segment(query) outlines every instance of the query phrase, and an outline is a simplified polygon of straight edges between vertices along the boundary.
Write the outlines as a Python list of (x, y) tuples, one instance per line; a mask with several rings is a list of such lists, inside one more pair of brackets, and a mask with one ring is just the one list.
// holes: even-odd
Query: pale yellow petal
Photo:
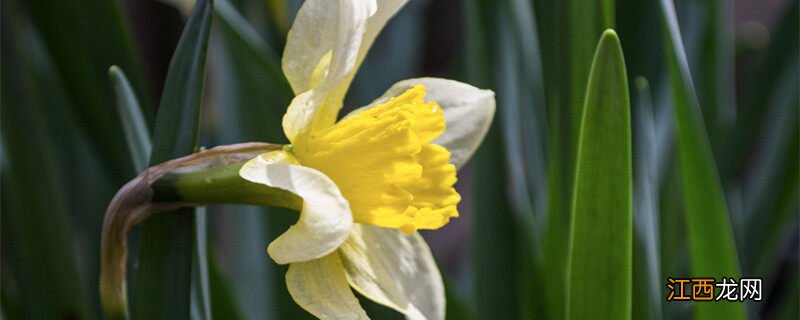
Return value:
[(334, 182), (324, 174), (314, 169), (298, 165), (291, 155), (283, 151), (273, 151), (257, 157), (247, 162), (240, 170), (240, 176), (249, 181), (289, 191), (303, 198), (303, 207), (297, 222), (269, 245), (268, 252), (276, 263), (282, 264), (312, 260), (326, 255), (337, 249), (348, 236), (353, 220), (349, 205)]
[(401, 312), (409, 319), (425, 319), (432, 320), (445, 319), (445, 303), (444, 288), (441, 276), (428, 246), (418, 233), (406, 234), (394, 229), (389, 229), (368, 225), (355, 224), (350, 237), (339, 250), (349, 283), (357, 291), (369, 299)]
[(342, 263), (337, 251), (319, 259), (303, 262), (290, 264), (286, 276), (287, 289), (297, 304), (310, 313), (321, 319), (337, 319), (348, 320), (369, 319), (357, 300), (346, 279)]
[(356, 69), (358, 56), (369, 17), (375, 13), (376, 7), (375, 0), (307, 0), (301, 7), (287, 36), (287, 40), (282, 59), (282, 68), (293, 90), (297, 96), (288, 108), (283, 120), (284, 131), (288, 139), (296, 144), (299, 135), (312, 131), (318, 126), (325, 126), (334, 123), (347, 87), (341, 83), (348, 83)]
[(301, 8), (289, 34), (283, 57), (283, 70), (298, 98), (290, 105), (283, 119), (284, 132), (293, 144), (301, 144), (304, 135), (331, 126), (335, 123), (345, 95), (360, 65), (375, 39), (389, 19), (405, 4), (406, 0), (308, 0)]
[[(287, 40), (282, 59), (282, 68), (296, 95), (316, 88), (329, 89), (340, 82), (354, 70), (358, 54), (369, 16), (375, 13), (375, 0), (306, 0), (298, 12), (287, 36)], [(312, 81), (315, 71), (323, 76), (316, 81)], [(326, 55), (330, 55), (327, 59), (323, 59)]]

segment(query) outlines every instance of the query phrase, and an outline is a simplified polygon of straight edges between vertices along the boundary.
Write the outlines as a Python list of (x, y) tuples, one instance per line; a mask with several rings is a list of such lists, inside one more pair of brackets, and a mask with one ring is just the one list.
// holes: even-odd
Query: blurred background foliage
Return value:
[[(461, 217), (438, 231), (425, 233), (446, 279), (449, 319), (559, 319), (581, 307), (567, 305), (568, 290), (588, 290), (600, 295), (625, 292), (592, 283), (567, 283), (570, 254), (604, 249), (602, 240), (573, 252), (568, 243), (605, 225), (572, 224), (578, 142), (584, 105), (594, 105), (585, 97), (596, 44), (604, 29), (615, 28), (622, 45), (629, 88), (632, 183), (607, 192), (632, 192), (633, 216), (630, 298), (634, 319), (712, 319), (723, 314), (730, 318), (799, 319), (800, 315), (798, 144), (800, 92), (798, 0), (567, 0), (412, 0), (389, 24), (377, 40), (355, 80), (345, 105), (351, 108), (368, 103), (396, 81), (415, 76), (447, 77), (496, 91), (499, 112), (485, 142), (472, 162), (460, 173)], [(204, 0), (190, 17), (174, 7), (184, 1), (124, 0), (2, 0), (2, 64), (2, 202), (0, 314), (7, 319), (102, 319), (98, 295), (99, 241), (104, 209), (117, 189), (147, 165), (192, 151), (198, 134), (201, 147), (247, 141), (285, 142), (279, 122), (292, 95), (279, 67), (287, 30), (301, 0)], [(279, 209), (232, 205), (217, 206), (147, 223), (130, 237), (129, 289), (134, 318), (298, 319), (311, 317), (293, 303), (283, 283), (285, 268), (268, 260), (265, 246), (293, 222), (295, 214)], [(667, 303), (666, 278), (693, 276), (763, 277), (763, 301), (739, 303)], [(399, 318), (399, 314), (362, 299), (371, 316), (380, 319)], [(626, 230), (607, 230), (606, 237)]]

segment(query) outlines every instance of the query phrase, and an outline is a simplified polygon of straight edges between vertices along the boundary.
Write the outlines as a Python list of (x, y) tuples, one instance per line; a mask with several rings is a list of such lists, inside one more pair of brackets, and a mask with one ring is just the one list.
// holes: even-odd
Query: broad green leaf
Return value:
[[(738, 278), (740, 274), (736, 246), (722, 188), (713, 157), (691, 76), (672, 0), (660, 0), (661, 10), (664, 20), (666, 47), (678, 140), (678, 150), (681, 167), (682, 186), (691, 261), (691, 275), (721, 279), (725, 277)], [(744, 319), (744, 305), (738, 302), (694, 303), (695, 319)]]
[(567, 319), (587, 319), (602, 316), (611, 319), (631, 319), (632, 201), (631, 132), (628, 85), (621, 45), (617, 36), (611, 29), (603, 33), (598, 45), (590, 73), (580, 134), (573, 199), (571, 237), (569, 254)]
[(34, 32), (23, 25), (19, 10), (13, 3), (3, 1), (2, 10), (2, 84), (0, 128), (0, 146), (2, 170), (2, 229), (0, 233), (4, 259), (2, 280), (3, 312), (7, 311), (5, 302), (14, 301), (12, 311), (22, 318), (41, 319), (76, 318), (93, 319), (95, 314), (88, 309), (87, 289), (83, 283), (77, 259), (75, 238), (69, 215), (69, 201), (67, 193), (60, 187), (65, 184), (60, 173), (67, 169), (57, 161), (57, 143), (47, 113), (60, 107), (51, 105), (60, 101), (50, 99), (58, 93), (50, 91), (47, 76), (53, 75), (39, 72), (44, 62), (38, 58), (33, 47), (39, 38), (32, 36)]
[(147, 168), (147, 163), (151, 153), (152, 145), (148, 126), (142, 113), (140, 105), (136, 96), (124, 72), (118, 66), (112, 66), (109, 70), (109, 77), (116, 94), (117, 107), (125, 133), (127, 143), (136, 171), (140, 172)]
[(545, 75), (547, 91), (548, 147), (548, 183), (547, 224), (543, 234), (544, 277), (547, 305), (547, 315), (551, 318), (563, 318), (565, 301), (566, 261), (569, 221), (568, 209), (571, 203), (578, 136), (586, 85), (590, 69), (590, 65), (596, 42), (603, 29), (614, 26), (614, 1), (535, 1), (541, 24), (540, 30), (547, 30), (541, 33), (543, 53), (543, 71)]
[[(173, 212), (160, 213), (144, 223), (141, 228), (140, 250), (134, 298), (133, 316), (140, 319), (188, 319), (190, 315), (190, 291), (193, 249), (194, 210), (186, 209)], [(205, 63), (213, 9), (213, 0), (199, 0), (196, 5), (185, 27), (170, 64), (155, 124), (153, 146), (150, 163), (155, 164), (194, 152), (197, 147), (198, 130), (205, 75)]]

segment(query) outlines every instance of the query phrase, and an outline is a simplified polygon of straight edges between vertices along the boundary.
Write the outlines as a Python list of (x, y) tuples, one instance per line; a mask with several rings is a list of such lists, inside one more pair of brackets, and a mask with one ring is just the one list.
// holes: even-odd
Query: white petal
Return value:
[(450, 162), (460, 169), (470, 158), (474, 153), (487, 133), (495, 114), (495, 103), (494, 92), (477, 88), (467, 84), (452, 80), (436, 78), (416, 78), (401, 81), (395, 84), (380, 97), (368, 105), (353, 111), (348, 117), (379, 104), (383, 103), (409, 89), (414, 85), (421, 84), (425, 86), (427, 94), (425, 101), (436, 101), (441, 107), (444, 113), (446, 124), (446, 131), (432, 142), (447, 148), (451, 153)]
[[(374, 13), (375, 5), (374, 0), (306, 0), (299, 10), (288, 34), (282, 60), (282, 68), (295, 93), (299, 94), (312, 89), (317, 86), (328, 89), (337, 84), (354, 69), (357, 57), (369, 16)], [(312, 80), (312, 74), (327, 53), (331, 53), (329, 66), (322, 71), (323, 78), (315, 85)]]
[(296, 137), (302, 133), (335, 123), (338, 113), (342, 106), (342, 101), (357, 70), (375, 39), (388, 20), (405, 4), (406, 0), (364, 0), (308, 0), (302, 6), (289, 33), (283, 56), (283, 70), (297, 97), (291, 103), (283, 120), (284, 133), (295, 144)]
[(444, 287), (441, 276), (428, 246), (418, 233), (406, 234), (397, 230), (368, 225), (355, 224), (348, 239), (339, 250), (350, 285), (365, 297), (403, 313), (410, 319), (444, 319), (445, 311)]
[(304, 130), (310, 129), (313, 118), (318, 109), (322, 104), (327, 93), (313, 89), (305, 92), (294, 97), (289, 106), (282, 120), (282, 127), (286, 136), (292, 144), (298, 144), (296, 137)]
[(268, 253), (276, 263), (282, 264), (312, 260), (327, 255), (339, 247), (347, 238), (353, 223), (352, 215), (348, 203), (344, 198), (335, 183), (322, 173), (313, 169), (296, 164), (292, 156), (283, 151), (273, 151), (259, 156), (247, 162), (239, 171), (241, 177), (252, 182), (289, 191), (303, 198), (303, 207), (297, 222), (268, 246)]
[(342, 264), (338, 254), (334, 252), (319, 259), (298, 263), (290, 264), (286, 276), (287, 288), (295, 301), (304, 309), (315, 316), (321, 319), (369, 319), (351, 290), (346, 280)]

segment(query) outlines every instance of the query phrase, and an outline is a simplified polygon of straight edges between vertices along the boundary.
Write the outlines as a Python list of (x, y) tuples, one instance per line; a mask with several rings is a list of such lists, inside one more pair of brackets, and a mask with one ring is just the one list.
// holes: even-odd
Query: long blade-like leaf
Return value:
[[(220, 128), (222, 142), (263, 141), (282, 143), (286, 141), (280, 126), (281, 118), (293, 95), (292, 91), (280, 70), (280, 59), (256, 30), (228, 1), (217, 1), (215, 8), (216, 27), (214, 36), (220, 36), (218, 61), (224, 66), (216, 78), (221, 84), (218, 104), (228, 106), (221, 115)], [(236, 230), (235, 236), (230, 238), (230, 245), (236, 248), (237, 255), (232, 259), (230, 269), (230, 290), (243, 319), (275, 318), (280, 319), (304, 319), (312, 316), (293, 301), (285, 286), (285, 267), (277, 265), (265, 256), (264, 245), (278, 236), (297, 220), (296, 213), (286, 209), (249, 206), (237, 206), (232, 208), (224, 208), (234, 214), (224, 216)], [(217, 313), (216, 301), (212, 312)]]
[[(176, 212), (161, 213), (142, 225), (139, 261), (139, 268), (137, 272), (134, 312), (134, 316), (140, 319), (188, 319), (190, 312), (190, 294), (192, 255), (194, 210), (180, 210)], [(207, 47), (212, 17), (213, 0), (199, 0), (196, 5), (188, 21), (171, 61), (156, 121), (153, 148), (150, 163), (155, 164), (193, 152), (197, 146), (199, 120), (202, 101)]]
[(109, 76), (116, 94), (117, 107), (122, 123), (128, 145), (136, 171), (139, 172), (147, 168), (147, 162), (150, 157), (152, 146), (150, 135), (147, 124), (141, 110), (139, 102), (124, 72), (118, 66), (112, 66), (109, 70)]
[(742, 87), (742, 100), (738, 109), (734, 126), (725, 142), (724, 156), (728, 161), (722, 162), (719, 169), (722, 177), (726, 178), (739, 172), (748, 160), (747, 154), (753, 151), (752, 148), (759, 145), (756, 141), (765, 119), (769, 112), (764, 112), (764, 106), (769, 104), (770, 95), (774, 89), (780, 86), (780, 82), (785, 70), (790, 70), (797, 61), (798, 51), (800, 47), (800, 39), (797, 35), (800, 24), (800, 1), (795, 0), (786, 2), (783, 16), (775, 26), (774, 35), (770, 36), (772, 40), (760, 59), (757, 68)]
[(573, 200), (568, 285), (567, 319), (588, 319), (603, 315), (610, 319), (629, 319), (631, 315), (632, 195), (631, 141), (630, 114), (627, 77), (621, 47), (617, 34), (610, 30), (604, 33), (598, 45), (589, 78), (580, 135)]
[(207, 217), (206, 208), (202, 207), (197, 209), (194, 238), (195, 242), (195, 250), (193, 262), (191, 292), (192, 303), (191, 308), (192, 319), (201, 320), (209, 320), (213, 318), (210, 289), (208, 254)]
[[(523, 246), (518, 242), (521, 238), (517, 233), (521, 228), (515, 222), (514, 209), (509, 200), (515, 201), (514, 197), (509, 197), (509, 190), (506, 172), (506, 147), (503, 140), (503, 127), (508, 118), (501, 115), (496, 118), (473, 161), (475, 167), (473, 185), (474, 192), (481, 195), (475, 198), (473, 230), (473, 254), (475, 274), (475, 287), (476, 315), (478, 319), (500, 318), (505, 319), (521, 319), (518, 295), (521, 285), (515, 281), (516, 270), (522, 264), (519, 249)], [(496, 32), (501, 24), (496, 20), (503, 15), (494, 2), (473, 0), (467, 3), (467, 16), (469, 29), (467, 42), (466, 63), (469, 82), (482, 87), (490, 87), (495, 81), (494, 69), (499, 67), (500, 53), (487, 50), (504, 42), (487, 36)], [(512, 101), (505, 95), (503, 100), (498, 97), (498, 104), (503, 105)]]
[(571, 135), (570, 140), (571, 147), (570, 156), (574, 158), (577, 146), (578, 136), (580, 128), (585, 89), (587, 85), (595, 44), (594, 40), (598, 37), (605, 28), (610, 28), (612, 23), (613, 1), (608, 0), (598, 1), (590, 1), (573, 0), (568, 1), (569, 21), (568, 37), (569, 41), (569, 56), (568, 65), (570, 85), (568, 107), (570, 111), (570, 127)]
[[(55, 92), (47, 81), (53, 72), (41, 72), (45, 63), (35, 52), (34, 47), (38, 41), (20, 19), (20, 11), (14, 2), (4, 1), (2, 5), (2, 69), (2, 85), (0, 127), (0, 152), (2, 159), (2, 199), (0, 203), (1, 223), (0, 240), (3, 252), (2, 294), (4, 311), (14, 311), (3, 316), (11, 318), (46, 319), (72, 318), (93, 319), (96, 315), (90, 312), (86, 291), (79, 267), (73, 226), (70, 222), (68, 194), (62, 187), (66, 184), (60, 172), (66, 169), (57, 156), (58, 150), (53, 133), (53, 124), (47, 114), (62, 107), (59, 92)], [(9, 306), (9, 300), (16, 302)]]
[(642, 77), (638, 77), (633, 81), (636, 89), (634, 108), (634, 133), (633, 137), (635, 161), (634, 218), (633, 287), (633, 318), (661, 319), (661, 293), (659, 231), (658, 198), (660, 184), (658, 170), (658, 142), (656, 136), (656, 128), (650, 90), (648, 81)]
[[(678, 148), (680, 160), (683, 192), (690, 250), (692, 274), (696, 276), (711, 277), (720, 280), (724, 277), (739, 278), (739, 264), (731, 224), (722, 189), (691, 77), (673, 4), (670, 0), (660, 0), (666, 35), (666, 55), (668, 62), (678, 139)], [(694, 304), (696, 319), (743, 319), (745, 314), (742, 302), (723, 302)]]
[(119, 119), (114, 108), (109, 108), (113, 96), (111, 88), (106, 81), (106, 72), (111, 65), (118, 65), (128, 71), (134, 88), (140, 97), (145, 97), (142, 102), (145, 119), (152, 119), (153, 110), (145, 85), (144, 73), (130, 32), (124, 18), (119, 1), (94, 0), (31, 0), (24, 1), (34, 24), (41, 33), (65, 89), (71, 110), (81, 121), (84, 132), (91, 142), (95, 152), (103, 155), (101, 159), (112, 175), (118, 182), (131, 176), (134, 172), (125, 146)]

